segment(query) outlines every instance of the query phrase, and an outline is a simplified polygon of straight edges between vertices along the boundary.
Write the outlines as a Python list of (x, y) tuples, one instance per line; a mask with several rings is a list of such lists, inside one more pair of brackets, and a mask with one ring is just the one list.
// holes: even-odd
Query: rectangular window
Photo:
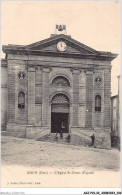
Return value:
[(22, 109), (25, 108), (25, 94), (22, 92), (21, 91), (18, 95), (18, 108)]
[(101, 96), (99, 95), (98, 94), (95, 98), (95, 111), (101, 111)]

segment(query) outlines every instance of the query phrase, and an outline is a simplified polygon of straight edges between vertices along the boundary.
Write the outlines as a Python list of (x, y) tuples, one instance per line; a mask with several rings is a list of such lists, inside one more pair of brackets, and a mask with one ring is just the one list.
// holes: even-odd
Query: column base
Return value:
[(22, 138), (26, 138), (26, 126), (24, 125), (18, 125), (14, 123), (8, 123), (6, 129), (6, 135), (8, 136), (12, 136)]
[(27, 125), (18, 125), (14, 123), (9, 123), (8, 125), (7, 123), (6, 134), (8, 136), (12, 136), (21, 138), (36, 139), (37, 139), (46, 135), (50, 133), (50, 127), (48, 126), (43, 126)]

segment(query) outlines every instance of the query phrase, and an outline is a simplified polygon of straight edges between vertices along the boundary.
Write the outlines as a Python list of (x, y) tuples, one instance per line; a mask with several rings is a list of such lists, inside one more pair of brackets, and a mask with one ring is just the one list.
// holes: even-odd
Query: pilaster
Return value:
[(42, 71), (42, 125), (44, 126), (48, 126), (49, 124), (49, 74), (50, 70), (47, 66), (47, 68), (43, 68)]
[(35, 109), (36, 107), (35, 114), (35, 121), (37, 125), (41, 125), (42, 123), (42, 68), (39, 66), (36, 67), (35, 80)]
[(111, 112), (110, 114), (111, 108), (111, 98), (110, 94), (111, 90), (111, 68), (106, 68), (104, 71), (104, 127), (108, 128), (106, 127), (110, 128), (111, 124), (110, 123), (110, 116)]
[(1, 60), (1, 130), (5, 130), (6, 129), (7, 119), (7, 107), (8, 101), (7, 103), (8, 98), (7, 79), (8, 79), (7, 72), (7, 64), (6, 60)]
[(72, 70), (73, 78), (73, 94), (72, 109), (72, 118), (71, 116), (72, 120), (72, 126), (79, 126), (79, 72), (80, 74), (79, 70), (74, 69)]
[(28, 67), (28, 124), (31, 125), (35, 124), (35, 67)]
[(86, 108), (86, 73), (83, 69), (81, 70), (80, 70), (79, 85), (79, 126), (81, 127), (85, 127), (85, 122)]
[(15, 70), (14, 66), (10, 60), (8, 62), (8, 108), (7, 117), (8, 123), (14, 123), (15, 121)]
[(86, 72), (86, 119), (85, 124), (86, 122), (85, 126), (88, 127), (90, 127), (91, 129), (92, 125), (92, 116), (93, 112), (92, 108), (93, 100), (93, 71), (91, 70), (87, 71)]

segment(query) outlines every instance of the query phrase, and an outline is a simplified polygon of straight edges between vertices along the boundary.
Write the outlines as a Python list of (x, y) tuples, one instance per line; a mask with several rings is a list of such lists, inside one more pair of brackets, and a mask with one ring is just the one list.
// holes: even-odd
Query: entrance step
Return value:
[(81, 137), (77, 135), (72, 134), (71, 137), (70, 142), (67, 142), (69, 141), (65, 138), (68, 136), (68, 133), (64, 133), (63, 136), (63, 138), (61, 139), (59, 134), (57, 134), (57, 139), (55, 139), (55, 135), (56, 135), (55, 133), (51, 133), (49, 134), (44, 136), (40, 138), (38, 138), (38, 141), (40, 141), (55, 142), (61, 144), (67, 144), (76, 145), (89, 146), (91, 143), (90, 137), (89, 139), (85, 137)]

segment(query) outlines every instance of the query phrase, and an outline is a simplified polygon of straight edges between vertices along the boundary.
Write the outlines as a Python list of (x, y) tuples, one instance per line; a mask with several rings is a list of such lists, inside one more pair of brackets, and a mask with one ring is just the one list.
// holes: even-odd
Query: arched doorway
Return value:
[(57, 94), (52, 98), (51, 111), (51, 133), (60, 133), (61, 129), (62, 129), (64, 133), (68, 133), (69, 131), (69, 100), (67, 96), (63, 94), (59, 93), (61, 94)]

